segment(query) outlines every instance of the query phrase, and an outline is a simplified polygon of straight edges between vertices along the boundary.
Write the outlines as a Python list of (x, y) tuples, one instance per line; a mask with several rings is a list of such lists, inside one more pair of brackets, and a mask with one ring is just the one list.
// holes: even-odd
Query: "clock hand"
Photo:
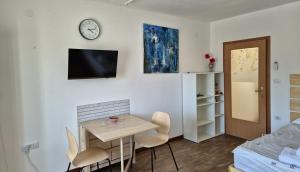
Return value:
[(93, 33), (93, 30), (92, 32), (93, 29), (88, 29), (89, 31)]

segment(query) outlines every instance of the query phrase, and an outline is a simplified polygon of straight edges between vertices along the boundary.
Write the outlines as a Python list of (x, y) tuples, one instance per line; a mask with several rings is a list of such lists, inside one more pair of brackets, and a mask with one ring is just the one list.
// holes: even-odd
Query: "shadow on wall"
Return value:
[(4, 171), (2, 172), (8, 171), (6, 156), (4, 151), (4, 147), (2, 134), (1, 127), (0, 128), (0, 171)]
[[(22, 121), (22, 117), (17, 115), (18, 113), (17, 97), (16, 96), (17, 94), (15, 86), (16, 79), (14, 75), (15, 74), (14, 69), (15, 64), (14, 63), (15, 54), (13, 44), (14, 46), (11, 28), (13, 27), (9, 24), (11, 23), (1, 22), (0, 33), (0, 84), (1, 82), (0, 91), (0, 121), (1, 141), (0, 149), (1, 155), (1, 160), (5, 160), (1, 164), (1, 168), (6, 168), (5, 172), (6, 171), (21, 171), (21, 161), (19, 161), (21, 155), (19, 151), (20, 144), (22, 139), (20, 132), (22, 127), (20, 121)], [(2, 164), (6, 164), (3, 167)]]
[[(33, 171), (33, 168), (19, 148), (25, 143), (29, 143), (36, 140), (43, 140), (43, 117), (41, 109), (42, 102), (41, 97), (39, 61), (37, 50), (34, 48), (36, 44), (38, 36), (36, 31), (37, 29), (37, 22), (34, 16), (28, 16), (26, 10), (15, 12), (16, 8), (8, 8), (11, 5), (5, 5), (4, 1), (4, 5), (7, 9), (0, 10), (0, 84), (1, 82), (0, 91), (0, 131), (2, 132), (0, 146), (0, 160), (5, 162), (0, 162), (1, 166), (0, 170), (2, 171), (2, 168), (7, 168), (3, 171), (9, 172), (16, 171)], [(40, 150), (36, 150), (32, 155), (33, 160), (36, 164), (45, 162), (45, 158), (41, 156)], [(3, 16), (10, 16), (9, 20)]]

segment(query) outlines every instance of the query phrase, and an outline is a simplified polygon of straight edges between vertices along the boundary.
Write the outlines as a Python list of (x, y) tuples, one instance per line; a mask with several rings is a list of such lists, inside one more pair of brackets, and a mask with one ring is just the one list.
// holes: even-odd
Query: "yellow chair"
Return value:
[(78, 146), (76, 140), (74, 136), (70, 130), (66, 128), (67, 136), (68, 140), (68, 144), (69, 146), (66, 154), (70, 162), (68, 166), (67, 172), (69, 172), (71, 164), (75, 167), (78, 168), (82, 169), (87, 166), (90, 165), (97, 163), (97, 167), (99, 170), (99, 161), (107, 160), (109, 163), (110, 168), (111, 172), (112, 172), (111, 163), (108, 153), (104, 150), (99, 148), (90, 148), (84, 151), (80, 152), (79, 153)]
[(160, 146), (167, 143), (169, 147), (171, 154), (177, 170), (178, 171), (179, 169), (176, 162), (173, 152), (170, 145), (168, 141), (169, 140), (170, 120), (170, 116), (168, 113), (162, 112), (155, 112), (152, 117), (152, 122), (155, 124), (159, 126), (156, 130), (157, 134), (154, 136), (135, 136), (135, 143), (140, 146), (146, 148), (150, 148), (151, 152), (151, 168), (152, 172), (153, 172), (153, 157), (156, 159), (155, 147)]

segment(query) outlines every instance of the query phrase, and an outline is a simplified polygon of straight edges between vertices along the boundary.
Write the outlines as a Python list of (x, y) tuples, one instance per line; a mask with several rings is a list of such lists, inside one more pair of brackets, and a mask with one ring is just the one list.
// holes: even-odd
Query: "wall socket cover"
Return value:
[(36, 141), (29, 144), (26, 144), (22, 146), (21, 151), (27, 154), (31, 151), (29, 150), (38, 149), (39, 147), (39, 143), (40, 142)]

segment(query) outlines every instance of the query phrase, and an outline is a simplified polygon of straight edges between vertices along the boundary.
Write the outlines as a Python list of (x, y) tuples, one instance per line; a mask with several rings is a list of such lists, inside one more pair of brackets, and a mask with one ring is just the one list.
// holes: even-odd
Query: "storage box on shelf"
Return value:
[(208, 73), (189, 73), (183, 74), (183, 110), (184, 132), (184, 137), (189, 140), (196, 142), (200, 142), (211, 138), (224, 133), (224, 103), (223, 88), (224, 78), (222, 72), (210, 72)]

